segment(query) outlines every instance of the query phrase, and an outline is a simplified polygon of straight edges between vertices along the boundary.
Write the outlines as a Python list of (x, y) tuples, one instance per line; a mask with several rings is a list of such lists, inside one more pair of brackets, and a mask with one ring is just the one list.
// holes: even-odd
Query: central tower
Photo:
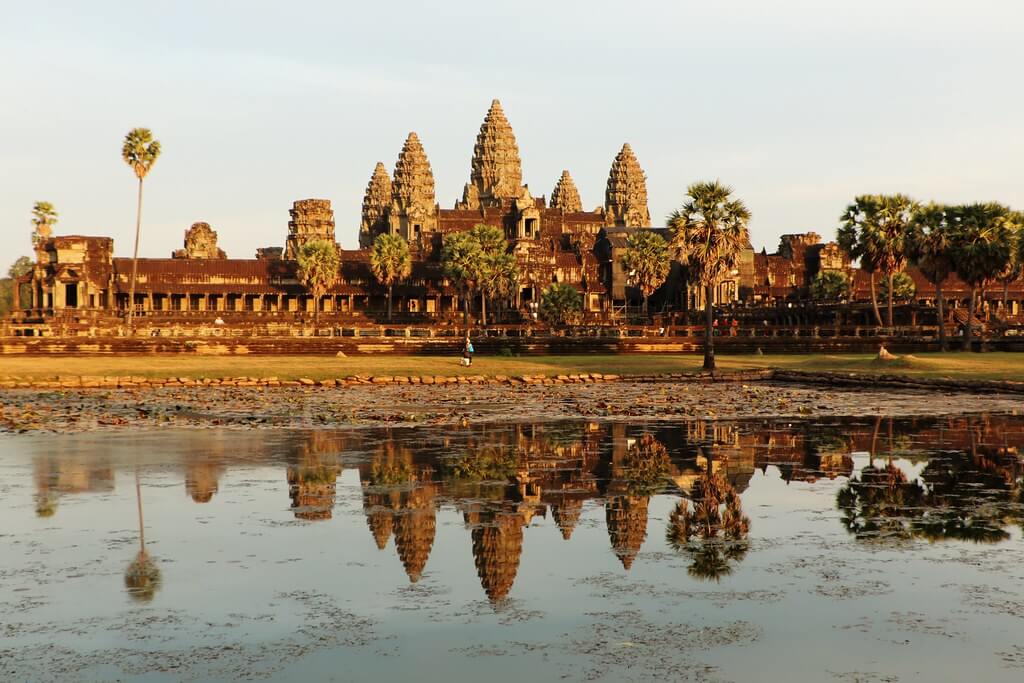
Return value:
[(462, 201), (456, 205), (460, 209), (478, 209), (482, 206), (500, 206), (505, 202), (528, 194), (522, 183), (522, 170), (518, 147), (512, 130), (499, 101), (495, 99), (488, 110), (477, 137), (472, 160), (470, 181), (465, 187)]

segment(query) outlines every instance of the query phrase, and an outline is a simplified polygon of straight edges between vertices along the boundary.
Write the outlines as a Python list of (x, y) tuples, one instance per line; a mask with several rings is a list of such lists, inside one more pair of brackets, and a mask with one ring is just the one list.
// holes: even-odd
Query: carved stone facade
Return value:
[(568, 170), (563, 170), (561, 176), (552, 192), (550, 202), (551, 208), (560, 210), (569, 213), (582, 212), (583, 210), (581, 198), (574, 182)]
[(606, 224), (610, 227), (649, 227), (651, 223), (649, 211), (645, 175), (630, 145), (625, 143), (613, 162), (607, 183), (605, 204)]
[(227, 258), (226, 252), (218, 247), (217, 240), (217, 234), (207, 222), (196, 222), (185, 232), (184, 249), (175, 250), (172, 254), (172, 258), (181, 259), (223, 259)]
[(477, 210), (482, 206), (501, 206), (507, 201), (528, 196), (528, 192), (522, 182), (521, 162), (518, 147), (511, 127), (499, 102), (496, 98), (491, 104), (477, 137), (472, 160), (470, 181), (465, 187), (462, 201), (456, 205), (457, 209)]
[(362, 216), (359, 235), (359, 248), (369, 248), (378, 234), (388, 231), (388, 220), (387, 213), (392, 201), (393, 188), (391, 180), (383, 163), (378, 161), (367, 187), (362, 206)]
[(426, 235), (437, 231), (438, 208), (435, 197), (434, 177), (423, 147), (416, 133), (410, 132), (396, 162), (392, 184), (392, 198), (388, 216), (390, 231), (400, 235), (408, 241), (412, 247), (419, 248), (424, 244)]
[(296, 259), (302, 246), (311, 241), (327, 241), (335, 243), (335, 227), (334, 216), (330, 201), (323, 199), (305, 199), (294, 202), (290, 213), (291, 219), (288, 224), (289, 235), (286, 242), (285, 253), (285, 258), (291, 260)]

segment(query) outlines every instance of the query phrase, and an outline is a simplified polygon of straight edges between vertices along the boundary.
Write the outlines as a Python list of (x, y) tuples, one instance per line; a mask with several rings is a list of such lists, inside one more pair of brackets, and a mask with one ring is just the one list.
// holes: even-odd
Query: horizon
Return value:
[[(257, 247), (284, 245), (291, 202), (308, 197), (331, 199), (341, 247), (356, 248), (362, 196), (377, 160), (391, 171), (407, 132), (417, 131), (433, 169), (440, 208), (451, 208), (469, 177), (473, 143), (491, 99), (500, 99), (517, 138), (525, 181), (534, 197), (548, 197), (563, 168), (571, 172), (587, 210), (602, 205), (608, 170), (622, 143), (630, 142), (645, 172), (653, 226), (661, 225), (694, 180), (720, 178), (752, 209), (751, 246), (773, 252), (782, 234), (814, 232), (831, 241), (844, 206), (857, 194), (900, 191), (923, 201), (995, 201), (1023, 207), (1024, 139), (1015, 120), (1024, 96), (1007, 86), (1024, 52), (1013, 36), (1024, 10), (989, 0), (964, 8), (953, 2), (862, 2), (855, 8), (820, 7), (796, 0), (767, 7), (748, 1), (724, 7), (637, 5), (631, 8), (525, 2), (508, 9), (460, 3), (428, 8), (364, 7), (355, 12), (311, 2), (285, 11), (268, 4), (245, 13), (245, 27), (236, 21), (243, 5), (183, 3), (167, 10), (109, 2), (85, 10), (69, 2), (14, 9), (0, 34), (0, 56), (22, 68), (2, 76), (14, 106), (4, 112), (0, 146), (9, 155), (0, 181), (0, 218), (7, 227), (0, 243), (10, 262), (31, 252), (29, 216), (34, 201), (52, 201), (61, 216), (54, 233), (113, 236), (117, 256), (130, 255), (137, 181), (119, 157), (121, 139), (132, 126), (148, 126), (165, 150), (146, 182), (140, 257), (167, 258), (193, 222), (208, 221), (230, 258), (252, 258)], [(133, 47), (116, 39), (129, 21), (152, 27), (146, 45)], [(498, 50), (484, 26), (505, 30)]]

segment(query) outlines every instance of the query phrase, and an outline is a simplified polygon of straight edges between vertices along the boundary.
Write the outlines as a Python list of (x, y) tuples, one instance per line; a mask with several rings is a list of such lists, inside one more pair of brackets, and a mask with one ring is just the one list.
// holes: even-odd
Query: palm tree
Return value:
[(948, 346), (945, 331), (944, 296), (942, 292), (942, 284), (954, 270), (952, 255), (952, 237), (947, 217), (947, 207), (938, 204), (930, 203), (916, 210), (911, 229), (911, 235), (908, 241), (908, 256), (927, 280), (935, 286), (940, 351), (948, 351)]
[(820, 271), (811, 283), (810, 292), (812, 298), (818, 301), (838, 301), (848, 297), (850, 289), (850, 280), (843, 272), (834, 270)]
[(38, 201), (34, 203), (32, 211), (32, 224), (34, 228), (33, 239), (33, 244), (36, 245), (43, 239), (48, 238), (52, 232), (52, 226), (56, 224), (58, 220), (58, 214), (55, 209), (53, 204), (47, 201)]
[(733, 189), (717, 181), (692, 183), (686, 191), (689, 199), (681, 208), (672, 212), (667, 220), (671, 235), (670, 245), (680, 263), (687, 267), (690, 280), (704, 288), (705, 302), (705, 337), (704, 370), (715, 369), (713, 341), (713, 311), (714, 287), (736, 267), (741, 251), (749, 245), (748, 223), (750, 212), (742, 201), (731, 197)]
[(130, 278), (127, 324), (130, 331), (132, 327), (134, 307), (134, 296), (136, 283), (138, 251), (140, 235), (143, 191), (143, 181), (154, 165), (161, 152), (160, 142), (154, 139), (150, 130), (145, 128), (133, 128), (125, 137), (122, 148), (122, 159), (133, 171), (138, 180), (137, 216), (133, 256), (132, 273)]
[(392, 318), (393, 285), (397, 282), (408, 278), (412, 270), (412, 262), (408, 244), (404, 238), (397, 234), (382, 233), (375, 239), (370, 256), (371, 269), (375, 278), (388, 288), (387, 311), (389, 322)]
[(1010, 262), (1012, 232), (1007, 219), (1010, 210), (996, 202), (952, 207), (948, 210), (953, 228), (953, 263), (958, 276), (972, 288), (968, 318), (966, 326), (964, 350), (971, 350), (973, 341), (973, 322), (976, 311), (978, 289), (1005, 269)]
[(663, 284), (671, 269), (671, 260), (668, 245), (664, 239), (656, 233), (644, 229), (629, 235), (626, 251), (622, 258), (622, 264), (628, 275), (629, 281), (640, 289), (643, 297), (643, 313), (646, 318), (648, 311), (648, 298)]
[(478, 272), (477, 267), (481, 259), (480, 244), (467, 233), (455, 233), (444, 236), (441, 259), (444, 275), (454, 281), (463, 294), (463, 303), (464, 323), (468, 328), (469, 320), (469, 300), (473, 291), (477, 285)]
[(1016, 211), (1008, 211), (1005, 218), (1006, 225), (1011, 234), (1011, 242), (1010, 259), (1008, 263), (1000, 272), (997, 278), (1003, 286), (1002, 307), (1005, 316), (1008, 303), (1009, 285), (1021, 277), (1024, 267), (1024, 216), (1024, 212)]
[(862, 267), (871, 274), (872, 303), (880, 323), (874, 284), (874, 272), (880, 272), (888, 279), (887, 314), (886, 324), (891, 327), (893, 323), (893, 278), (905, 265), (907, 258), (906, 244), (911, 220), (918, 203), (905, 195), (863, 195), (856, 197), (841, 217), (843, 224), (838, 233), (838, 243), (854, 257), (860, 258)]
[(314, 240), (303, 244), (299, 251), (297, 259), (298, 263), (297, 278), (310, 292), (314, 301), (314, 324), (318, 324), (321, 301), (326, 292), (339, 278), (340, 258), (337, 245), (329, 240)]
[(508, 252), (508, 243), (501, 229), (483, 224), (479, 224), (469, 231), (469, 237), (479, 243), (480, 257), (476, 265), (476, 283), (481, 295), (481, 316), (483, 325), (487, 325), (487, 300), (501, 294), (509, 293), (518, 281), (518, 268), (514, 254)]

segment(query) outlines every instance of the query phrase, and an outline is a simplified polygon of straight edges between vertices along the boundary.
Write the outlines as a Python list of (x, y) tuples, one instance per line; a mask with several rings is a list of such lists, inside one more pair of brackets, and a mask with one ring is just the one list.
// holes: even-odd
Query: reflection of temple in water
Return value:
[[(222, 474), (238, 464), (249, 466), (272, 457), (285, 464), (291, 509), (298, 520), (331, 520), (338, 478), (345, 466), (358, 468), (366, 524), (376, 547), (384, 551), (391, 541), (410, 582), (419, 581), (428, 567), (435, 540), (439, 508), (459, 510), (466, 524), (478, 577), (489, 600), (496, 603), (512, 595), (527, 529), (535, 516), (550, 517), (563, 539), (570, 542), (584, 514), (602, 508), (610, 552), (626, 571), (634, 565), (644, 544), (662, 535), (648, 529), (650, 497), (664, 493), (689, 501), (689, 511), (708, 477), (719, 478), (738, 494), (744, 492), (757, 469), (775, 468), (786, 483), (836, 479), (867, 483), (860, 489), (850, 488), (847, 520), (852, 530), (877, 528), (927, 539), (949, 538), (993, 542), (1006, 537), (1004, 527), (1020, 514), (1024, 419), (998, 416), (945, 418), (821, 420), (814, 423), (782, 421), (629, 425), (622, 423), (487, 424), (440, 430), (368, 430), (310, 432), (281, 445), (254, 436), (247, 448), (206, 447), (201, 454), (181, 458), (186, 493), (196, 502), (207, 502), (222, 489)], [(54, 514), (60, 496), (114, 489), (114, 469), (108, 459), (40, 455), (34, 459), (37, 514)], [(920, 461), (918, 480), (897, 481), (886, 474), (891, 462)], [(694, 565), (709, 575), (737, 556), (715, 557), (711, 546), (707, 557), (694, 555)], [(908, 501), (920, 499), (930, 506), (928, 513), (906, 512), (898, 503), (899, 496)], [(873, 469), (854, 469), (855, 453), (869, 453)], [(971, 498), (989, 508), (965, 510), (963, 500)], [(867, 519), (874, 527), (857, 526)]]

